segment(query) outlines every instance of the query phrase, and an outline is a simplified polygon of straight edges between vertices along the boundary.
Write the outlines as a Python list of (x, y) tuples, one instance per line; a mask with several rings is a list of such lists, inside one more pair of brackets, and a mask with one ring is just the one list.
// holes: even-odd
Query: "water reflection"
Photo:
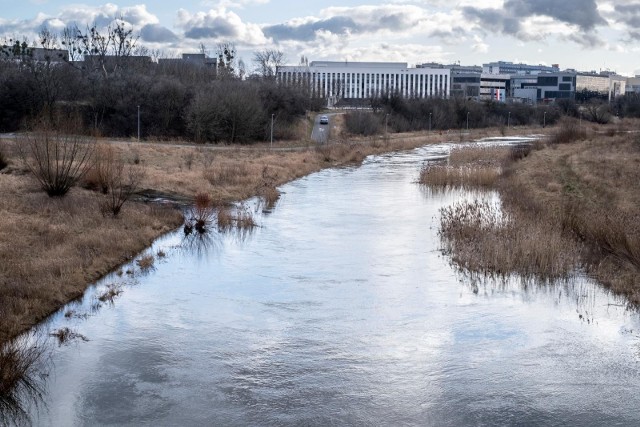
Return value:
[(29, 425), (31, 421), (29, 412), (34, 408), (42, 411), (46, 410), (44, 397), (46, 388), (46, 380), (50, 367), (50, 348), (43, 337), (35, 333), (31, 333), (22, 336), (13, 341), (0, 346), (0, 425)]
[[(328, 169), (287, 185), (274, 213), (256, 218), (260, 225), (247, 237), (215, 232), (201, 240), (185, 241), (182, 231), (156, 241), (150, 252), (166, 251), (167, 257), (148, 275), (133, 274), (138, 285), (126, 286), (114, 304), (85, 319), (59, 314), (48, 323), (51, 330), (68, 326), (91, 340), (54, 349), (55, 368), (45, 397), (49, 411), (29, 407), (29, 412), (44, 425), (283, 425), (326, 425), (637, 424), (640, 380), (637, 315), (618, 305), (621, 301), (584, 278), (543, 286), (516, 278), (469, 277), (455, 270), (440, 252), (437, 230), (439, 209), (470, 194), (459, 190), (425, 196), (415, 181), (422, 160), (439, 154), (430, 147), (405, 153), (370, 157), (361, 168)], [(77, 313), (83, 313), (106, 284), (125, 280), (114, 274), (89, 291)]]

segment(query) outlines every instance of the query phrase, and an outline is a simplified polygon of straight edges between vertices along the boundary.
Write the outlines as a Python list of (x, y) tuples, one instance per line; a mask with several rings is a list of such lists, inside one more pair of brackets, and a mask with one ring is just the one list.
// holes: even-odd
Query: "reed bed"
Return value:
[(454, 167), (436, 164), (425, 164), (420, 171), (419, 182), (435, 189), (462, 188), (488, 188), (494, 186), (500, 174), (500, 169), (493, 167)]
[(431, 187), (481, 187), (486, 181), (488, 188), (499, 190), (502, 207), (481, 201), (461, 202), (442, 210), (440, 229), (444, 251), (450, 255), (455, 263), (473, 272), (504, 275), (515, 274), (547, 280), (567, 277), (579, 270), (584, 271), (616, 292), (626, 295), (632, 303), (640, 304), (640, 210), (640, 147), (636, 135), (598, 132), (588, 136), (574, 129), (561, 129), (549, 139), (549, 146), (517, 151), (512, 148), (502, 160), (502, 168), (491, 184), (482, 177), (466, 178), (470, 166), (484, 163), (478, 152), (456, 153), (455, 167), (441, 165), (424, 167), (419, 181)]

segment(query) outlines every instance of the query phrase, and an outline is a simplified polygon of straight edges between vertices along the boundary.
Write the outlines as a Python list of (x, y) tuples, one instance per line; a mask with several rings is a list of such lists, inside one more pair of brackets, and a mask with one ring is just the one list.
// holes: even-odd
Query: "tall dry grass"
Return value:
[[(511, 151), (504, 160), (502, 172), (492, 187), (499, 190), (504, 205), (498, 210), (494, 205), (478, 202), (464, 202), (442, 210), (441, 231), (444, 248), (457, 264), (476, 272), (525, 275), (546, 279), (565, 277), (578, 269), (582, 269), (616, 292), (624, 294), (634, 303), (640, 303), (640, 173), (640, 148), (633, 134), (616, 134), (596, 133), (587, 139), (568, 137), (545, 148), (520, 152)], [(477, 164), (477, 156), (470, 153), (464, 157)]]
[(434, 189), (461, 188), (488, 188), (494, 185), (500, 174), (500, 169), (493, 167), (458, 167), (458, 168), (437, 164), (425, 164), (420, 171), (419, 182)]
[(501, 207), (486, 201), (475, 200), (458, 203), (441, 211), (441, 222), (440, 231), (445, 250), (457, 264), (472, 271), (481, 271), (504, 276), (515, 274), (549, 280), (569, 277), (580, 265), (580, 247), (575, 241), (564, 235), (560, 226), (537, 216), (517, 209), (510, 209), (503, 211)]

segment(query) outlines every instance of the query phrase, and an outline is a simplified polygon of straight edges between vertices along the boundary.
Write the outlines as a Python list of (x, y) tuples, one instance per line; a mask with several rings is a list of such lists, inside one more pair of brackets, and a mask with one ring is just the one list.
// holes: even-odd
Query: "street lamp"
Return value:
[(510, 117), (511, 113), (509, 110), (508, 115), (508, 124), (507, 128), (510, 128)]
[(431, 132), (432, 126), (432, 114), (430, 111), (429, 116), (429, 132)]
[(390, 114), (386, 113), (385, 116), (385, 138), (387, 137), (388, 127), (388, 115)]
[(271, 118), (271, 122), (270, 139), (270, 147), (272, 150), (273, 144), (273, 131), (274, 119), (274, 115), (272, 112)]
[(543, 128), (547, 127), (546, 126), (546, 110), (543, 114)]
[(139, 143), (140, 141), (140, 105), (138, 105), (137, 108), (137, 139)]
[(469, 129), (469, 112), (467, 112), (466, 123), (467, 132)]

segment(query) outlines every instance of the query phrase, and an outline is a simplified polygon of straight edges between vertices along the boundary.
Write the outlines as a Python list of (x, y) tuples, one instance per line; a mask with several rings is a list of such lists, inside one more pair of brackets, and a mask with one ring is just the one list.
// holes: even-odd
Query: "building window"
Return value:
[(552, 77), (538, 76), (538, 85), (541, 86), (557, 86), (558, 84), (558, 77)]

